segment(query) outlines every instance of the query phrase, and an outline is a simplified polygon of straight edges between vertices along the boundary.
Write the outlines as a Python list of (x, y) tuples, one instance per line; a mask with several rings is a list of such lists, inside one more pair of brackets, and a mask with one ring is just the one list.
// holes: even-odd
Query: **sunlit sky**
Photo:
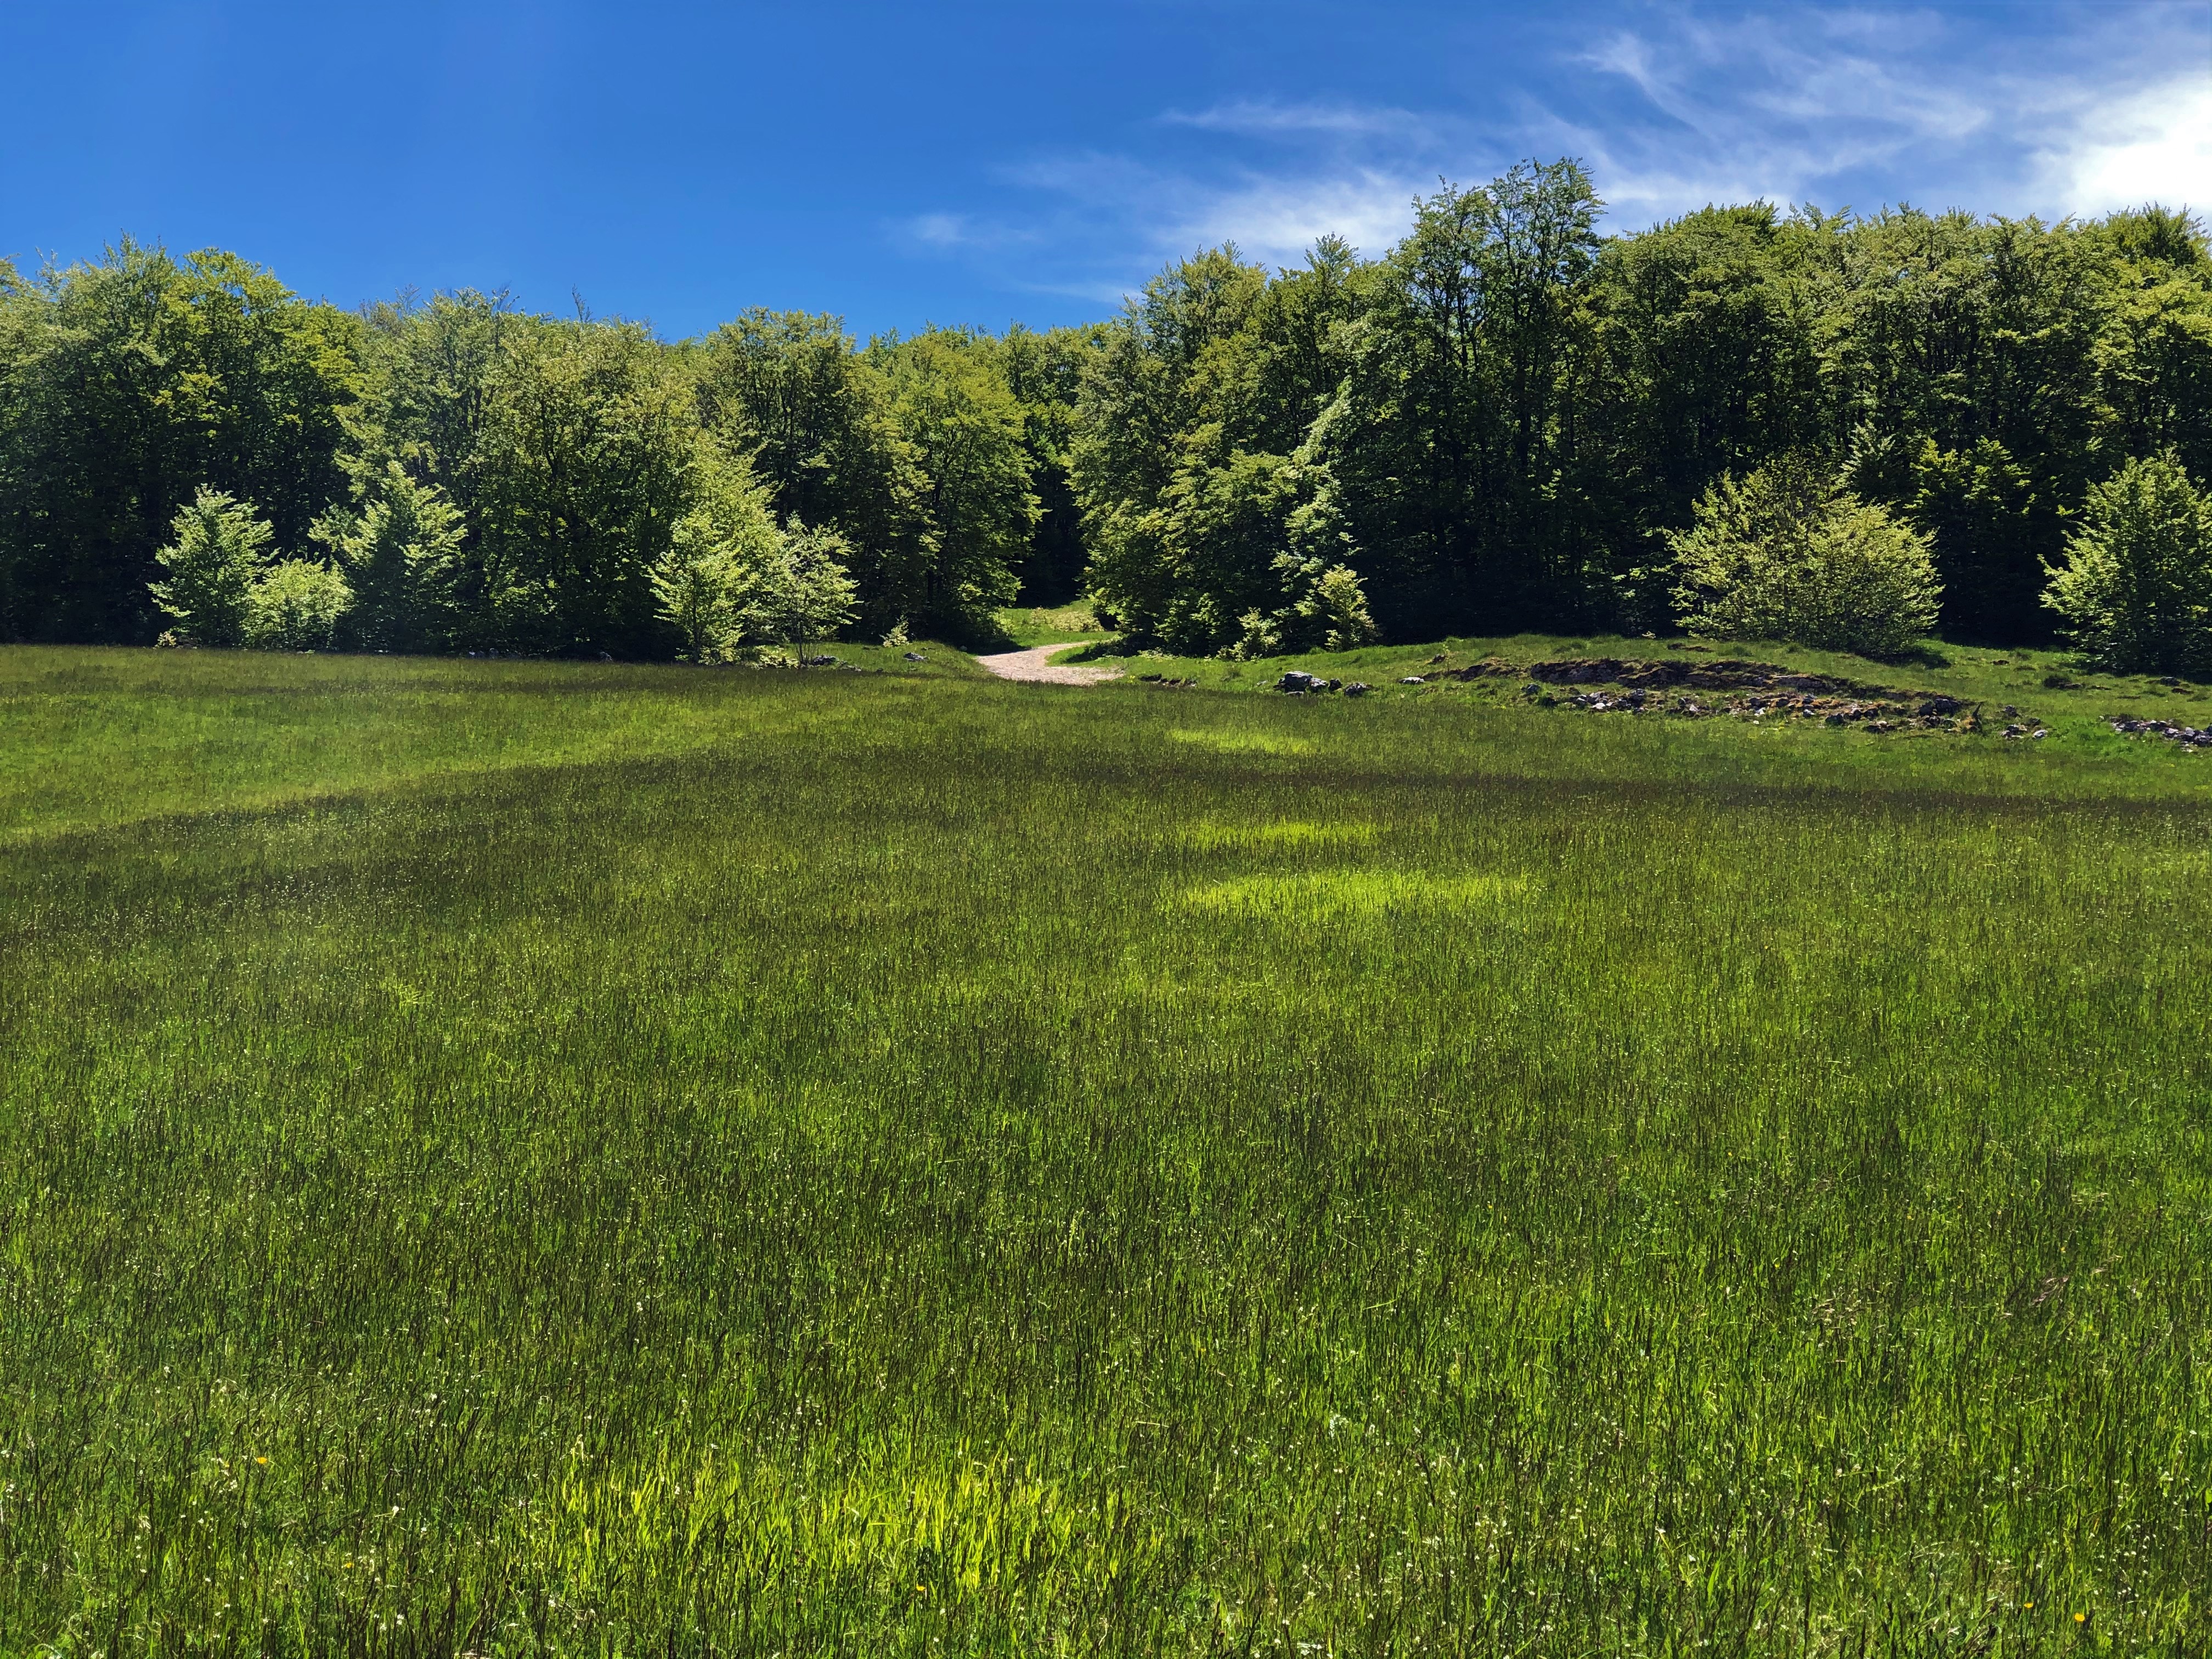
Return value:
[(2176, 3), (1780, 7), (1098, 0), (1084, 5), (540, 3), (10, 3), (0, 34), (0, 252), (24, 268), (92, 257), (118, 236), (245, 252), (306, 294), (349, 305), (405, 289), (507, 288), (526, 307), (642, 318), (669, 337), (699, 331), (752, 304), (838, 313), (860, 333), (937, 323), (1047, 325), (1104, 316), (1169, 257), (1223, 240), (1280, 264), (1330, 230), (1376, 254), (1402, 234), (1415, 193), (1488, 177), (1519, 157), (1580, 156), (1609, 204), (1608, 229), (1633, 229), (1708, 202), (1759, 198), (1869, 210), (1890, 203), (2057, 217), (2150, 200), (2212, 210), (2212, 4)]

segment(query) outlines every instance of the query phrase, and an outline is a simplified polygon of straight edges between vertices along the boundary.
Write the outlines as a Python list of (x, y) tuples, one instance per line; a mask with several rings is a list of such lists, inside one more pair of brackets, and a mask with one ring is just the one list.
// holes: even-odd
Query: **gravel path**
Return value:
[(1054, 653), (1083, 641), (1066, 642), (978, 657), (976, 660), (993, 674), (1010, 680), (1068, 684), (1087, 684), (1116, 678), (1121, 672), (1117, 667), (1051, 664), (1048, 659)]

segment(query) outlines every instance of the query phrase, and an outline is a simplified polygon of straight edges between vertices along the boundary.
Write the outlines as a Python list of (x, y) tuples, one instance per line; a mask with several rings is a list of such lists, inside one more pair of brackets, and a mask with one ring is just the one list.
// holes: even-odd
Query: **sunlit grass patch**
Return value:
[(1182, 830), (1177, 837), (1186, 845), (1204, 851), (1335, 844), (1364, 844), (1374, 841), (1377, 827), (1370, 822), (1330, 823), (1306, 820), (1287, 820), (1243, 823), (1227, 819), (1205, 819)]
[(1174, 896), (1178, 906), (1202, 913), (1291, 920), (1344, 916), (1370, 917), (1395, 913), (1459, 912), (1514, 903), (1527, 898), (1534, 885), (1526, 877), (1493, 874), (1435, 876), (1415, 871), (1358, 868), (1325, 872), (1244, 876), (1183, 889)]
[(1290, 734), (1245, 728), (1231, 729), (1193, 729), (1176, 728), (1167, 733), (1171, 740), (1225, 753), (1256, 753), (1275, 755), (1299, 755), (1312, 752), (1316, 746), (1311, 739)]

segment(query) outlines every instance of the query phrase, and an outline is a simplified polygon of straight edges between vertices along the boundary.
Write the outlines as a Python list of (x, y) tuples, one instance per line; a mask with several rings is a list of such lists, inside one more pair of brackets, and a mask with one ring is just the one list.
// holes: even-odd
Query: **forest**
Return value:
[[(2164, 469), (2136, 494), (2197, 526), (2166, 560), (2205, 561), (2201, 483), (2212, 479), (2212, 252), (2197, 220), (2157, 206), (2059, 224), (1900, 208), (1858, 216), (1760, 204), (1710, 208), (1636, 234), (1604, 234), (1601, 203), (1580, 165), (1560, 160), (1417, 201), (1409, 234), (1377, 258), (1323, 238), (1298, 268), (1270, 271), (1224, 246), (1169, 265), (1108, 322), (1048, 331), (936, 328), (857, 342), (835, 317), (750, 309), (705, 337), (668, 340), (637, 321), (529, 313), (499, 294), (407, 295), (354, 311), (302, 298), (244, 256), (123, 242), (94, 262), (27, 273), (0, 264), (0, 640), (724, 660), (763, 643), (834, 636), (988, 640), (999, 606), (1088, 596), (1125, 635), (1188, 654), (1262, 655), (1364, 638), (1589, 628), (1663, 632), (1685, 620), (1692, 527), (1743, 507), (1778, 463), (1802, 495), (1881, 517), (1932, 562), (1925, 617), (1947, 641), (2048, 644), (2080, 616), (2051, 599), (2087, 509), (2143, 468)], [(2192, 617), (2212, 599), (2212, 581), (2166, 571)]]

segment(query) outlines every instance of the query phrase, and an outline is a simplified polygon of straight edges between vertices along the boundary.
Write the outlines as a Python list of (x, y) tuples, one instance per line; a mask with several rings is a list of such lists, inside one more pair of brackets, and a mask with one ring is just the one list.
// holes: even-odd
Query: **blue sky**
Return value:
[(1625, 230), (1717, 198), (2081, 214), (2150, 198), (2212, 210), (2212, 4), (2180, 3), (1737, 7), (1705, 4), (1400, 4), (1383, 0), (1094, 0), (1086, 5), (541, 3), (70, 3), (11, 0), (0, 27), (0, 251), (22, 265), (88, 257), (124, 232), (180, 250), (219, 244), (260, 260), (302, 292), (350, 305), (409, 286), (510, 288), (526, 306), (645, 318), (671, 337), (701, 331), (752, 304), (839, 312), (858, 332), (939, 323), (1046, 325), (1101, 316), (1172, 255), (1224, 239), (1279, 264), (1330, 229), (1377, 253), (1402, 232), (1415, 191), (1487, 177), (1521, 155), (1583, 157)]

